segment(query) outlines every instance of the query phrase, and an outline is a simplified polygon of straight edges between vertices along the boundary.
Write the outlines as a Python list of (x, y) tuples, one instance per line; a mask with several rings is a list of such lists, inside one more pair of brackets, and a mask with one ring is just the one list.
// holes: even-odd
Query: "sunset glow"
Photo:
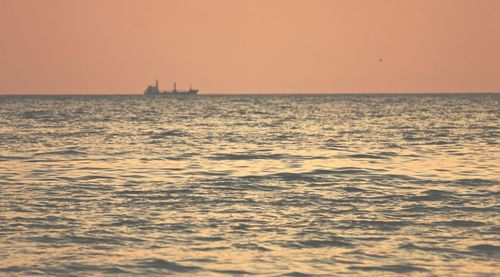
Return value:
[(200, 88), (202, 93), (336, 93), (359, 92), (500, 92), (500, 35), (500, 2), (495, 0), (474, 1), (470, 0), (317, 0), (313, 1), (297, 0), (181, 0), (80, 0), (0, 0), (0, 94), (52, 94), (141, 93), (146, 85), (158, 78), (165, 87), (176, 81), (185, 89), (190, 83)]

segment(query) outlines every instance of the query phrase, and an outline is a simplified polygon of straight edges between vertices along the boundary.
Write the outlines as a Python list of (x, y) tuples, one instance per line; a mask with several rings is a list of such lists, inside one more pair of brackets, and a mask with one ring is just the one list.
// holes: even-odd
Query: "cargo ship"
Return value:
[(155, 84), (156, 85), (151, 85), (147, 87), (148, 88), (144, 91), (144, 95), (195, 95), (200, 91), (196, 89), (192, 89), (191, 84), (189, 90), (177, 90), (176, 85), (174, 82), (174, 86), (172, 91), (167, 91), (169, 90), (161, 91), (159, 88), (159, 84), (157, 80)]

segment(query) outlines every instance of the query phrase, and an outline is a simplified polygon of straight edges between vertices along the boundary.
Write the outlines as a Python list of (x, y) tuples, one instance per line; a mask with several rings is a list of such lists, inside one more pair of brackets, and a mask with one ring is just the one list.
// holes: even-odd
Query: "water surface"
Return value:
[(346, 274), (361, 275), (413, 273), (442, 275), (496, 273), (500, 259), (499, 143), (500, 99), (498, 95), (373, 95), (275, 96), (203, 96), (188, 98), (147, 98), (142, 96), (0, 97), (0, 275), (92, 275), (113, 274), (134, 275), (151, 274), (248, 275), (294, 276)]

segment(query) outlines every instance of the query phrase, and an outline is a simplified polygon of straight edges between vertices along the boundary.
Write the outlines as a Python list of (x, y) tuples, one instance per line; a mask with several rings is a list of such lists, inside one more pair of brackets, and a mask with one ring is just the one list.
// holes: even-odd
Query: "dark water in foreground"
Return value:
[(293, 96), (202, 96), (184, 99), (168, 98), (153, 99), (140, 96), (98, 97), (0, 97), (0, 275), (54, 275), (151, 274), (219, 275), (258, 274), (277, 276), (328, 275), (341, 274), (370, 275), (407, 273), (439, 275), (497, 273), (500, 260), (500, 131), (500, 99), (498, 95)]

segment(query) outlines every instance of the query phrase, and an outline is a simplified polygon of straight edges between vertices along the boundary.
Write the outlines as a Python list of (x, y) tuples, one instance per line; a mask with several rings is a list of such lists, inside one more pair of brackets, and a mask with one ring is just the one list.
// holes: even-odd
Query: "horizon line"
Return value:
[[(408, 91), (410, 92), (316, 92), (312, 93), (302, 92), (226, 92), (204, 93), (197, 94), (197, 96), (222, 96), (226, 95), (230, 96), (247, 95), (258, 95), (262, 96), (269, 95), (271, 96), (276, 95), (299, 95), (303, 96), (308, 95), (411, 95), (420, 94), (425, 95), (432, 94), (436, 95), (441, 94), (500, 94), (500, 91), (462, 91), (458, 92), (446, 91), (440, 92), (436, 91), (428, 92), (414, 92)], [(10, 93), (0, 93), (0, 96), (145, 96), (141, 93), (22, 93), (18, 94)]]

